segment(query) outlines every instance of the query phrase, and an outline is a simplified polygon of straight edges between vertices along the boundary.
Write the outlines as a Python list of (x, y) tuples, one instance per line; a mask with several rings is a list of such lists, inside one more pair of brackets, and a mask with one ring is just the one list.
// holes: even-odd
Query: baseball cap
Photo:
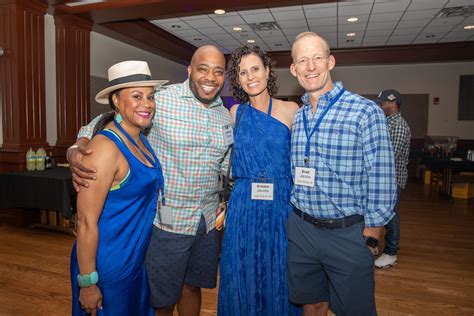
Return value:
[(379, 93), (378, 97), (374, 100), (376, 103), (389, 102), (393, 101), (397, 103), (397, 104), (401, 104), (401, 94), (396, 90), (391, 89), (389, 90), (384, 90)]

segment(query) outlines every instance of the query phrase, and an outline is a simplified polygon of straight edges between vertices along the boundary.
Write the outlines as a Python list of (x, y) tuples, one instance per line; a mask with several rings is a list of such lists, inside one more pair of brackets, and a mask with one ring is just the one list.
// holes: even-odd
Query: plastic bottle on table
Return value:
[(32, 148), (33, 147), (30, 147), (26, 154), (26, 167), (28, 171), (34, 171), (36, 168), (36, 160), (35, 153)]
[(45, 170), (45, 166), (46, 152), (41, 145), (36, 152), (36, 170)]
[(52, 159), (52, 153), (51, 151), (47, 157), (46, 155), (45, 165), (45, 169), (51, 169), (53, 168)]

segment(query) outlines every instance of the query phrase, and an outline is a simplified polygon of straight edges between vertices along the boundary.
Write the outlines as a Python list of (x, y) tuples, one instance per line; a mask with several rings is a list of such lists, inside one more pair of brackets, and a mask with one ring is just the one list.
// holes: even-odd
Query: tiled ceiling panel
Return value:
[[(150, 21), (168, 32), (197, 47), (207, 44), (213, 44), (222, 48), (227, 54), (237, 47), (247, 44), (251, 45), (256, 44), (270, 51), (289, 51), (296, 35), (305, 31), (314, 31), (325, 37), (333, 48), (341, 48), (438, 43), (462, 41), (474, 41), (474, 29), (464, 29), (468, 25), (474, 25), (474, 17), (467, 14), (459, 16), (438, 17), (442, 9), (448, 8), (474, 6), (474, 0), (361, 0), (349, 2), (302, 5), (253, 10), (234, 10), (223, 15), (211, 14)], [(350, 23), (347, 18), (355, 18), (359, 20)]]

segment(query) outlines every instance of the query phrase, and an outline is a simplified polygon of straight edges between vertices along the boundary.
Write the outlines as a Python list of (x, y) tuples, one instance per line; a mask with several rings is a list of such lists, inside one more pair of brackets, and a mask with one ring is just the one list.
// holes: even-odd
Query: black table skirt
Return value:
[(50, 170), (38, 171), (22, 171), (10, 173), (4, 173), (0, 174), (0, 208), (20, 208), (51, 209), (59, 211), (67, 218), (70, 218), (75, 208), (76, 198), (76, 193), (72, 185), (71, 174), (69, 168), (55, 168)]

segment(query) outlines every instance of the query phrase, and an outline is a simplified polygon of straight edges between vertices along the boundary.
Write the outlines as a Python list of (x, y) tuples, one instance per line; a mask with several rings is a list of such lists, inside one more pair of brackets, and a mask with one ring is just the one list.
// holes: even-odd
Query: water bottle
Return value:
[(26, 166), (28, 171), (34, 171), (36, 168), (36, 160), (35, 153), (32, 148), (33, 147), (30, 147), (26, 154)]
[(45, 164), (46, 152), (41, 145), (36, 152), (36, 170), (45, 170)]

